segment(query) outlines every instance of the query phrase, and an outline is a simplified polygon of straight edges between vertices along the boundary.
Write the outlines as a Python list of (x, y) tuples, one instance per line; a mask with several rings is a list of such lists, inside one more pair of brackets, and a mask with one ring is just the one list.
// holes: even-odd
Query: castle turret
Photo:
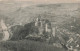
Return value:
[(45, 22), (45, 31), (47, 32), (51, 32), (51, 24), (47, 19)]
[(35, 21), (35, 26), (40, 26), (41, 25), (40, 20), (41, 22), (41, 16), (38, 16)]
[(35, 26), (39, 26), (38, 25), (39, 18), (36, 18), (35, 25)]
[(52, 34), (55, 38), (55, 34), (56, 28), (55, 27), (52, 28), (53, 32), (52, 30)]
[(45, 31), (48, 32), (48, 24), (45, 24)]

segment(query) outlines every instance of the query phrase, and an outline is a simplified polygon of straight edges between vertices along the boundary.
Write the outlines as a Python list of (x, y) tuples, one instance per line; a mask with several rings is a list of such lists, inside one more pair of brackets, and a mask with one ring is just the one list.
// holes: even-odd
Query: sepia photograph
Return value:
[(0, 51), (80, 51), (80, 0), (0, 0)]

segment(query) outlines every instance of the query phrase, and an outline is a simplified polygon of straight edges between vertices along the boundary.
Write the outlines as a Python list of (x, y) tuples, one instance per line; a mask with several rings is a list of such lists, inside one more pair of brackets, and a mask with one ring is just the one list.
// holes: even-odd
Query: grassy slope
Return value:
[[(45, 43), (36, 42), (34, 41), (24, 40), (22, 41), (16, 41), (12, 42), (14, 41), (9, 41), (0, 43), (0, 47), (1, 49), (2, 48), (2, 51), (9, 51), (7, 50), (16, 51), (66, 51), (62, 48), (58, 48), (51, 45), (49, 45)], [(0, 50), (1, 51), (1, 50), (0, 48)]]

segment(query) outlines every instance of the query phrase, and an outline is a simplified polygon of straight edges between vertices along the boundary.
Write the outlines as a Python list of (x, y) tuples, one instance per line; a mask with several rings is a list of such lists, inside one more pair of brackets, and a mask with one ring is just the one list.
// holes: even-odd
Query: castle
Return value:
[(50, 21), (46, 19), (42, 19), (41, 17), (37, 17), (35, 21), (35, 27), (38, 27), (39, 31), (39, 35), (42, 35), (50, 37), (52, 34), (52, 29)]

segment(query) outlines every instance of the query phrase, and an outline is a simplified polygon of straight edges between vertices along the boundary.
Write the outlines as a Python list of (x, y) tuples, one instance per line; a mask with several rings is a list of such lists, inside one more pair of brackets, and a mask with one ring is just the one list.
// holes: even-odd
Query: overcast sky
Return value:
[(31, 1), (35, 3), (80, 3), (80, 0), (0, 0), (1, 1)]

